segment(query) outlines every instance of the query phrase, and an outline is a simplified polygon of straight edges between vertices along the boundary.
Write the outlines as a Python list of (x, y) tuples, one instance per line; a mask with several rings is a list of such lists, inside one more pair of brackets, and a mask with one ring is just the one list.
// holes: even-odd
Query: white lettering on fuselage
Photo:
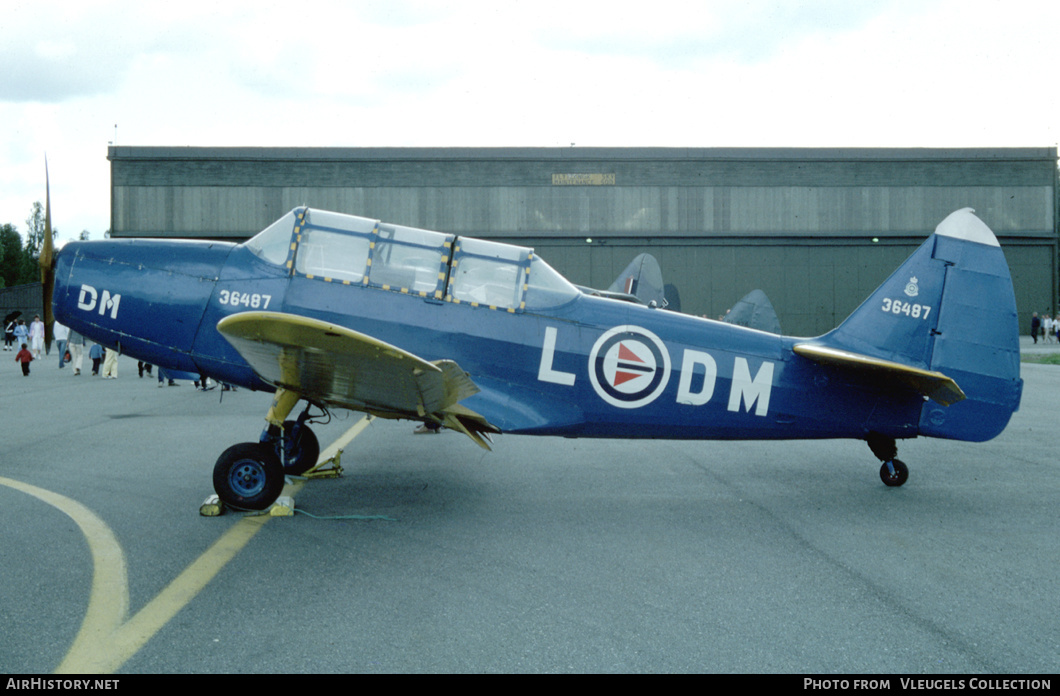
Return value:
[(78, 309), (89, 312), (98, 309), (98, 314), (102, 316), (106, 314), (109, 310), (111, 319), (116, 319), (120, 303), (121, 295), (117, 294), (112, 295), (108, 290), (104, 289), (101, 295), (94, 287), (82, 284), (80, 291), (78, 302)]
[[(734, 357), (732, 378), (727, 410), (733, 412), (745, 411), (759, 417), (768, 415), (775, 363), (763, 360), (753, 378), (747, 357)], [(718, 372), (717, 362), (710, 353), (686, 348), (683, 352), (676, 401), (680, 405), (701, 406), (707, 404), (714, 395)], [(559, 371), (554, 368), (558, 331), (554, 326), (545, 329), (538, 375), (539, 381), (569, 386), (575, 385), (576, 374)], [(620, 379), (635, 385), (637, 379), (646, 380), (654, 370), (637, 364), (643, 362), (631, 351), (627, 356), (629, 372), (615, 371), (620, 376), (612, 380), (617, 385)], [(625, 408), (636, 408), (650, 403), (650, 399), (617, 404), (613, 398), (606, 398), (597, 384), (600, 380), (598, 374), (593, 387), (606, 402)], [(657, 384), (650, 387), (656, 395), (666, 386)], [(625, 331), (642, 330), (635, 327), (618, 327)], [(590, 372), (597, 367), (591, 358), (588, 368)], [(664, 372), (664, 381), (670, 376)]]
[[(677, 399), (677, 403), (696, 406), (707, 404), (713, 395), (717, 374), (717, 367), (716, 362), (712, 356), (704, 352), (685, 349), (683, 358)], [(704, 366), (703, 384), (697, 392), (692, 391), (692, 385), (696, 365)]]
[(741, 401), (750, 413), (751, 406), (757, 403), (755, 415), (763, 416), (767, 415), (771, 391), (774, 367), (773, 363), (764, 361), (754, 379), (752, 380), (748, 363), (744, 357), (736, 357), (734, 364), (732, 384), (728, 405), (728, 410), (732, 412), (739, 412)]
[(538, 380), (568, 386), (574, 385), (576, 377), (574, 374), (557, 371), (552, 368), (554, 356), (557, 331), (556, 327), (546, 327), (540, 363), (538, 376)]

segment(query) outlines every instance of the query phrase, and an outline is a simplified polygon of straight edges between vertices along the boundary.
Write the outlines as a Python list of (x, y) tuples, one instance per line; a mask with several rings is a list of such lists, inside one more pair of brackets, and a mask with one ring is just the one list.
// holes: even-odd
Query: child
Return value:
[(89, 355), (92, 361), (93, 366), (92, 371), (92, 376), (97, 376), (99, 372), (100, 363), (102, 359), (103, 355), (102, 347), (98, 344), (93, 344), (90, 350)]
[(32, 353), (27, 348), (27, 343), (21, 343), (21, 349), (17, 354), (15, 358), (16, 361), (21, 363), (22, 371), (24, 376), (28, 376), (30, 373), (30, 367), (29, 363), (34, 359)]
[(20, 344), (28, 341), (29, 332), (23, 319), (19, 319), (18, 322), (13, 331), (16, 344)]

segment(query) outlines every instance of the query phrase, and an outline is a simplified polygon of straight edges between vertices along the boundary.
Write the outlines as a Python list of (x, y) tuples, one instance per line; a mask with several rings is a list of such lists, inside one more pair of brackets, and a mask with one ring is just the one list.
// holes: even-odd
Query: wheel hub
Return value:
[(244, 461), (233, 467), (230, 481), (232, 488), (242, 495), (251, 496), (259, 492), (265, 486), (265, 474), (263, 468), (256, 462)]

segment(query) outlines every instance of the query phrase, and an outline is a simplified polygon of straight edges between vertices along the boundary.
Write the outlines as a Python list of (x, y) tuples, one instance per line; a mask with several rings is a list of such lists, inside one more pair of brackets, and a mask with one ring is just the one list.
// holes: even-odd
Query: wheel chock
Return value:
[(219, 499), (218, 495), (214, 494), (208, 497), (200, 506), (199, 513), (201, 516), (214, 517), (223, 515), (226, 509), (224, 505)]
[(281, 496), (276, 501), (269, 509), (269, 515), (273, 517), (289, 516), (293, 516), (295, 511), (295, 506), (293, 498), (289, 496)]

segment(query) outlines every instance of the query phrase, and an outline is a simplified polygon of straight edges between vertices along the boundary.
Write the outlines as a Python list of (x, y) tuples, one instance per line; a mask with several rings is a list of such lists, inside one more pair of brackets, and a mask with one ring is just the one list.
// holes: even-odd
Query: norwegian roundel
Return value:
[(666, 387), (670, 372), (670, 359), (664, 344), (656, 335), (645, 329), (630, 325), (614, 327), (602, 335), (593, 346), (589, 356), (589, 370), (590, 380), (597, 394), (608, 403), (619, 408), (638, 408), (654, 401)]

